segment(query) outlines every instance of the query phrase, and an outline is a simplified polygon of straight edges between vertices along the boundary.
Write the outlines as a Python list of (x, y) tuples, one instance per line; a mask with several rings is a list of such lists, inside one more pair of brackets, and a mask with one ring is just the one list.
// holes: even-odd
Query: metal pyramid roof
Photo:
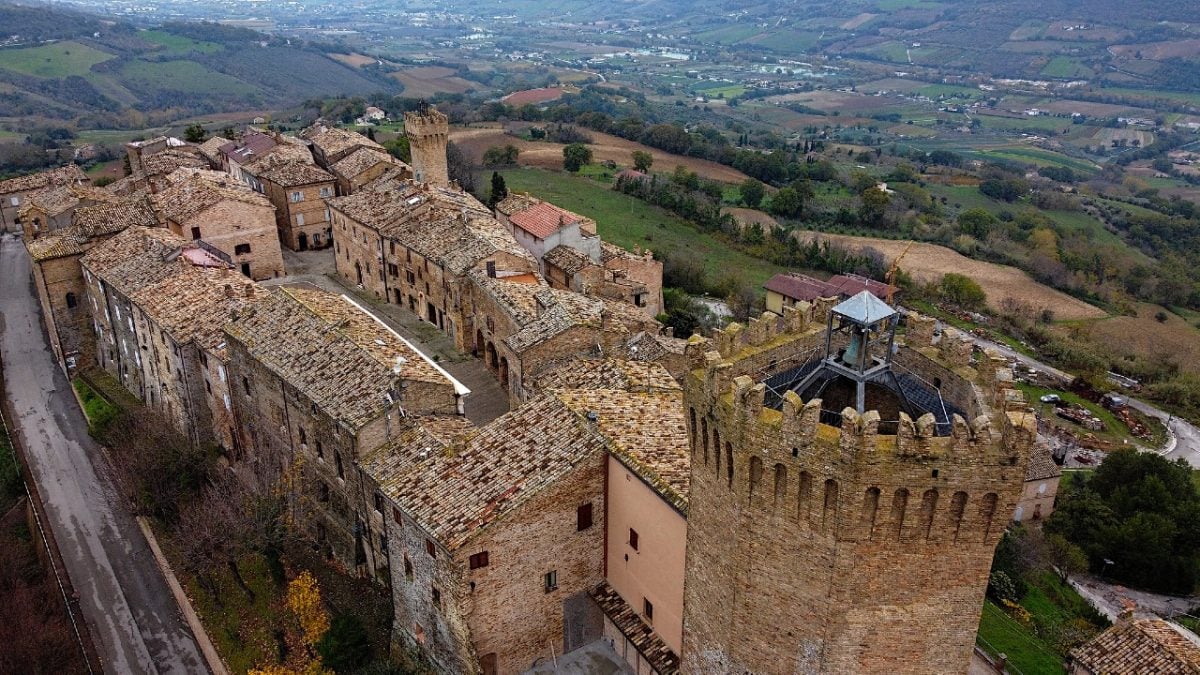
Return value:
[(833, 307), (832, 311), (861, 324), (869, 325), (890, 317), (897, 313), (890, 306), (867, 291), (863, 291)]

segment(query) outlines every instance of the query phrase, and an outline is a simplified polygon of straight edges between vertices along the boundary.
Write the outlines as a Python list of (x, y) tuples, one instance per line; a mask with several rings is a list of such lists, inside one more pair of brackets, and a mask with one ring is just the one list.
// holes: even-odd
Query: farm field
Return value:
[(157, 30), (146, 30), (139, 33), (140, 37), (148, 41), (162, 46), (165, 52), (182, 55), (192, 53), (198, 53), (209, 54), (221, 51), (224, 47), (217, 43), (202, 41)]
[(408, 68), (388, 75), (404, 86), (404, 95), (414, 97), (428, 97), (441, 92), (452, 93), (462, 93), (468, 90), (481, 88), (481, 85), (456, 76), (455, 71), (449, 68), (438, 66)]
[(6, 69), (33, 76), (47, 78), (61, 78), (71, 76), (80, 76), (88, 74), (92, 66), (115, 58), (113, 55), (78, 42), (69, 41), (28, 48), (0, 50), (0, 68)]
[(159, 62), (133, 61), (123, 66), (122, 73), (125, 80), (132, 85), (150, 90), (178, 91), (188, 93), (246, 94), (255, 90), (251, 85), (224, 74), (213, 71), (196, 62), (184, 60)]
[[(614, 136), (587, 130), (592, 139), (593, 162), (601, 162), (611, 160), (621, 166), (631, 166), (631, 153), (635, 150), (650, 152), (654, 158), (654, 171), (669, 171), (680, 164), (704, 177), (725, 182), (743, 182), (747, 176), (733, 168), (711, 161), (671, 154)], [(562, 144), (556, 143), (527, 141), (504, 133), (503, 129), (496, 127), (452, 129), (450, 139), (461, 148), (467, 156), (475, 161), (479, 160), (489, 146), (515, 145), (520, 151), (518, 162), (522, 165), (554, 170), (562, 169)]]
[(1060, 78), (1090, 78), (1096, 75), (1094, 71), (1076, 59), (1063, 56), (1057, 56), (1050, 60), (1042, 69), (1041, 74), (1049, 77)]
[(359, 53), (343, 54), (334, 53), (328, 55), (333, 59), (351, 67), (361, 67), (377, 63), (377, 59)]
[(563, 172), (534, 169), (515, 169), (502, 172), (509, 192), (525, 192), (550, 201), (561, 207), (595, 219), (602, 239), (632, 250), (638, 247), (669, 253), (687, 251), (703, 261), (706, 270), (712, 279), (719, 279), (732, 272), (738, 272), (757, 289), (773, 275), (786, 269), (734, 250), (711, 233), (703, 232), (690, 223), (659, 208), (613, 190), (606, 184), (584, 177), (573, 176)]
[(1156, 358), (1171, 358), (1186, 372), (1200, 374), (1200, 332), (1195, 323), (1170, 312), (1165, 312), (1165, 321), (1157, 321), (1156, 316), (1163, 308), (1148, 304), (1138, 304), (1136, 316), (1114, 316), (1100, 320), (1079, 322), (1071, 325), (1083, 329), (1085, 336), (1097, 342), (1126, 350), (1132, 354)]
[(1065, 167), (1086, 174), (1090, 174), (1099, 170), (1098, 166), (1093, 163), (1053, 152), (1030, 147), (1013, 147), (984, 151), (985, 155), (1001, 158), (1038, 166), (1052, 166)]

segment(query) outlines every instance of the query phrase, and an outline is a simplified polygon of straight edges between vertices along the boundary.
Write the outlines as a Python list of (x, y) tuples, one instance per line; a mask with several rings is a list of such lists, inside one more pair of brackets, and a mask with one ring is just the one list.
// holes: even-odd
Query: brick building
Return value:
[(58, 361), (71, 374), (76, 368), (89, 366), (95, 362), (94, 328), (80, 258), (95, 245), (130, 227), (156, 227), (159, 223), (148, 198), (142, 198), (79, 208), (73, 213), (73, 225), (28, 242), (27, 247), (33, 262), (33, 276), (51, 346)]
[(77, 208), (115, 201), (117, 196), (102, 189), (84, 185), (69, 184), (45, 189), (26, 198), (19, 211), (19, 216), (24, 237), (29, 241), (71, 225), (73, 213)]
[[(830, 311), (827, 303), (786, 309), (783, 319), (767, 313), (744, 329), (732, 325), (711, 341), (693, 337), (688, 346), (690, 372), (684, 383), (692, 450), (682, 664), (685, 672), (772, 672), (781, 664), (801, 672), (961, 672), (970, 660), (993, 552), (1017, 500), (1036, 431), (1035, 415), (1012, 385), (1012, 374), (998, 355), (971, 363), (971, 341), (949, 329), (934, 348), (920, 329), (894, 354), (877, 340), (896, 315), (865, 292)], [(867, 382), (855, 408), (854, 377)]]
[(378, 179), (386, 175), (397, 180), (405, 180), (413, 178), (413, 170), (409, 165), (393, 157), (385, 151), (370, 147), (360, 147), (329, 166), (329, 170), (337, 177), (339, 195), (351, 195)]
[(65, 185), (90, 185), (90, 178), (76, 165), (70, 164), (59, 168), (0, 181), (0, 231), (14, 232), (21, 231), (19, 211), (29, 197), (42, 190)]
[(1044, 444), (1037, 444), (1031, 454), (1020, 498), (1012, 517), (1014, 522), (1030, 522), (1037, 523), (1049, 517), (1053, 512), (1062, 471), (1053, 459), (1049, 447)]
[(332, 229), (330, 212), (326, 200), (334, 196), (336, 189), (335, 177), (314, 164), (295, 161), (280, 162), (259, 172), (255, 176), (261, 186), (261, 190), (275, 207), (275, 212), (278, 235), (284, 246), (297, 251), (332, 247)]
[(402, 435), (407, 416), (426, 414), (460, 416), (468, 390), (388, 327), (346, 297), (315, 290), (281, 288), (272, 291), (252, 309), (226, 325), (232, 396), (238, 425), (240, 458), (259, 466), (258, 475), (281, 475), (290, 469), (300, 470), (292, 495), (305, 528), (327, 553), (362, 576), (387, 580), (388, 544), (373, 485), (360, 466), (364, 456)]
[(267, 279), (285, 274), (274, 214), (275, 209), (265, 197), (221, 174), (209, 171), (196, 171), (180, 180), (180, 174), (172, 175), (173, 184), (169, 184), (152, 197), (161, 221), (175, 234), (193, 239), (202, 239), (227, 255), (244, 275), (253, 279)]
[(449, 138), (449, 125), (447, 116), (434, 108), (425, 106), (418, 110), (404, 113), (404, 129), (410, 145), (413, 172), (415, 180), (425, 182), (437, 186), (445, 186), (449, 184), (447, 153)]
[(299, 137), (310, 143), (313, 157), (322, 168), (330, 171), (340, 161), (361, 149), (367, 149), (379, 153), (386, 154), (386, 150), (376, 142), (359, 133), (339, 128), (316, 124), (301, 131)]

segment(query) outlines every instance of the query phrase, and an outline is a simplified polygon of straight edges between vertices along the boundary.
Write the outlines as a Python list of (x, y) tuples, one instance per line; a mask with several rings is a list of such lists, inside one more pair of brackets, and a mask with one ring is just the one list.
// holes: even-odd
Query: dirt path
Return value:
[[(653, 170), (658, 171), (669, 171), (680, 164), (702, 176), (714, 180), (733, 183), (742, 182), (748, 178), (745, 174), (730, 167), (711, 161), (668, 153), (612, 135), (584, 130), (594, 140), (590, 146), (593, 152), (594, 161), (600, 162), (611, 160), (623, 167), (631, 167), (631, 151), (638, 150), (650, 152), (654, 158)], [(562, 169), (562, 144), (556, 143), (527, 141), (505, 134), (501, 127), (488, 127), (455, 128), (451, 131), (450, 140), (457, 144), (472, 161), (478, 162), (488, 147), (513, 144), (520, 152), (519, 161), (521, 165), (552, 169)]]
[[(939, 280), (946, 272), (955, 272), (971, 277), (983, 287), (993, 308), (998, 308), (1000, 302), (1008, 297), (1040, 309), (1049, 308), (1059, 320), (1095, 319), (1109, 316), (1103, 310), (1037, 282), (1017, 268), (971, 259), (943, 246), (926, 243), (915, 243), (899, 266), (916, 279), (925, 282)], [(907, 241), (819, 233), (804, 231), (796, 234), (805, 244), (815, 238), (832, 241), (855, 250), (867, 247), (877, 250), (890, 260), (901, 254), (907, 245)], [(744, 223), (757, 222), (767, 226), (776, 224), (773, 218), (759, 211), (732, 208), (727, 210)]]

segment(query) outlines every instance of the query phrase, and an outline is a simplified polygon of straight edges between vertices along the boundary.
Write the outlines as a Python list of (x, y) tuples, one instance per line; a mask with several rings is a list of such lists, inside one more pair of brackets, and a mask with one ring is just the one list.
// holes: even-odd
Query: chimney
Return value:
[(233, 286), (230, 284), (225, 284), (224, 286), (225, 294), (227, 298), (231, 298), (235, 297), (235, 292)]
[(494, 260), (489, 260), (486, 262), (486, 266), (487, 276), (490, 278), (496, 278), (496, 264)]
[(248, 299), (253, 299), (254, 295), (254, 283), (250, 283), (245, 285), (245, 297)]

